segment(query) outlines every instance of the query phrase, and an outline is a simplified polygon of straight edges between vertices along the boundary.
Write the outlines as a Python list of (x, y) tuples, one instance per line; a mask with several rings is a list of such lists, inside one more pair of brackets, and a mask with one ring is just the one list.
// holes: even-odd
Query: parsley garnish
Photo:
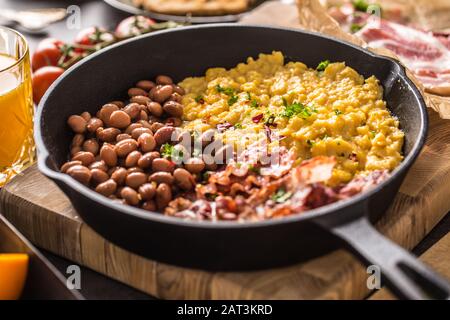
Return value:
[(316, 70), (319, 71), (324, 71), (326, 68), (330, 63), (330, 61), (329, 60), (325, 60), (325, 61), (320, 62), (317, 67)]
[(232, 95), (228, 100), (228, 105), (231, 106), (235, 103), (237, 102), (238, 98), (238, 96), (236, 95)]
[(275, 124), (275, 115), (272, 114), (270, 115), (269, 116), (265, 122), (265, 125), (270, 126), (274, 126)]
[(277, 203), (283, 203), (289, 199), (293, 195), (292, 192), (287, 192), (283, 189), (278, 189), (276, 193), (273, 195), (272, 196), (272, 200), (276, 202)]
[(294, 103), (289, 105), (285, 99), (283, 99), (283, 101), (285, 109), (281, 114), (282, 117), (290, 118), (293, 116), (298, 115), (303, 118), (307, 118), (307, 117), (311, 116), (311, 111), (309, 107), (304, 105), (303, 104), (298, 102), (294, 102)]
[(204, 103), (204, 99), (202, 95), (197, 95), (199, 96), (195, 97), (195, 101), (198, 103), (204, 104), (202, 103)]
[(338, 116), (342, 114), (343, 112), (337, 109), (334, 109), (335, 114)]
[(234, 123), (234, 128), (237, 129), (242, 129), (242, 124), (240, 123), (236, 123), (235, 125)]
[(259, 107), (259, 103), (254, 99), (252, 101), (251, 99), (250, 106), (253, 108), (257, 108)]
[(364, 26), (359, 24), (353, 23), (350, 27), (350, 31), (353, 33), (355, 33), (362, 29), (363, 27)]
[(174, 149), (176, 148), (172, 145), (168, 143), (166, 143), (162, 145), (161, 150), (161, 155), (166, 158), (171, 158), (175, 160), (176, 159), (181, 159), (183, 156), (183, 152), (180, 150)]
[(218, 93), (223, 93), (229, 96), (235, 95), (234, 94), (234, 89), (230, 88), (223, 88), (220, 84), (216, 85), (216, 89)]

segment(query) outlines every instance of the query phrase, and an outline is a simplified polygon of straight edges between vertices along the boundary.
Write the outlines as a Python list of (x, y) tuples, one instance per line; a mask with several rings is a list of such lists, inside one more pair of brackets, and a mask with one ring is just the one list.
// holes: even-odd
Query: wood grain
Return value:
[[(362, 299), (370, 293), (365, 285), (367, 275), (363, 266), (348, 253), (341, 250), (301, 264), (284, 268), (256, 272), (236, 273), (215, 273), (181, 268), (152, 261), (130, 253), (110, 243), (98, 235), (80, 219), (68, 200), (53, 182), (42, 176), (35, 167), (31, 167), (22, 175), (17, 177), (0, 191), (0, 211), (21, 230), (23, 234), (38, 246), (90, 268), (152, 295), (165, 299)], [(446, 181), (450, 181), (450, 125), (448, 121), (440, 119), (434, 111), (430, 111), (430, 130), (426, 146), (408, 175), (390, 210), (379, 222), (377, 227), (394, 241), (409, 249), (415, 246), (439, 221), (450, 209), (450, 193)], [(438, 267), (438, 271), (449, 268), (450, 262)]]

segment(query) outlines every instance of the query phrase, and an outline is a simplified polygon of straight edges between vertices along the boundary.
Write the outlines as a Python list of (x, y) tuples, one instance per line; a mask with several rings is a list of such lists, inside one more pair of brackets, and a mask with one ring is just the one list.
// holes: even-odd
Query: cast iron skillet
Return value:
[[(408, 170), (418, 155), (424, 143), (427, 129), (427, 113), (424, 101), (414, 84), (406, 77), (404, 68), (394, 60), (376, 55), (353, 45), (317, 34), (302, 31), (269, 27), (219, 24), (190, 27), (158, 32), (129, 40), (92, 55), (73, 67), (57, 80), (40, 104), (36, 115), (35, 134), (39, 155), (39, 168), (47, 176), (54, 180), (67, 195), (85, 222), (107, 239), (124, 248), (146, 257), (175, 265), (212, 270), (248, 270), (270, 268), (295, 263), (330, 251), (344, 244), (355, 252), (365, 263), (378, 265), (388, 286), (402, 298), (449, 298), (450, 286), (407, 252), (378, 233), (372, 225), (387, 209), (397, 192)], [(218, 223), (185, 221), (118, 204), (92, 191), (58, 170), (66, 160), (72, 135), (66, 124), (67, 117), (87, 110), (94, 114), (103, 103), (127, 96), (125, 91), (139, 79), (152, 78), (159, 74), (169, 74), (177, 81), (189, 76), (202, 75), (208, 67), (220, 66), (229, 68), (251, 56), (256, 57), (260, 53), (268, 53), (280, 49), (288, 60), (297, 60), (314, 67), (322, 60), (343, 61), (366, 77), (376, 75), (385, 89), (384, 96), (391, 110), (399, 119), (406, 136), (404, 149), (405, 159), (388, 180), (369, 191), (347, 200), (316, 209), (304, 214), (268, 221), (245, 223), (222, 222)]]

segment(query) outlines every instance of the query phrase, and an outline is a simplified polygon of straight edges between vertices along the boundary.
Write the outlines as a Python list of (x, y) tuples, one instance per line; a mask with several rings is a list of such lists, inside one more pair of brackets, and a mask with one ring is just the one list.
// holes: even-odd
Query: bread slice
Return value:
[(166, 14), (181, 15), (191, 14), (194, 15), (218, 15), (242, 13), (248, 9), (250, 0), (133, 0), (136, 5), (140, 5), (145, 9), (154, 12)]

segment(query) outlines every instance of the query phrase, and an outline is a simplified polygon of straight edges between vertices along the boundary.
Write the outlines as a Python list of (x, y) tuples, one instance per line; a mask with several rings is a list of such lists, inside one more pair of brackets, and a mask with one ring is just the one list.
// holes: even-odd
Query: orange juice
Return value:
[(28, 50), (24, 54), (17, 58), (11, 55), (0, 53), (0, 187), (10, 179), (34, 161), (33, 122), (33, 110), (31, 80), (31, 75)]

